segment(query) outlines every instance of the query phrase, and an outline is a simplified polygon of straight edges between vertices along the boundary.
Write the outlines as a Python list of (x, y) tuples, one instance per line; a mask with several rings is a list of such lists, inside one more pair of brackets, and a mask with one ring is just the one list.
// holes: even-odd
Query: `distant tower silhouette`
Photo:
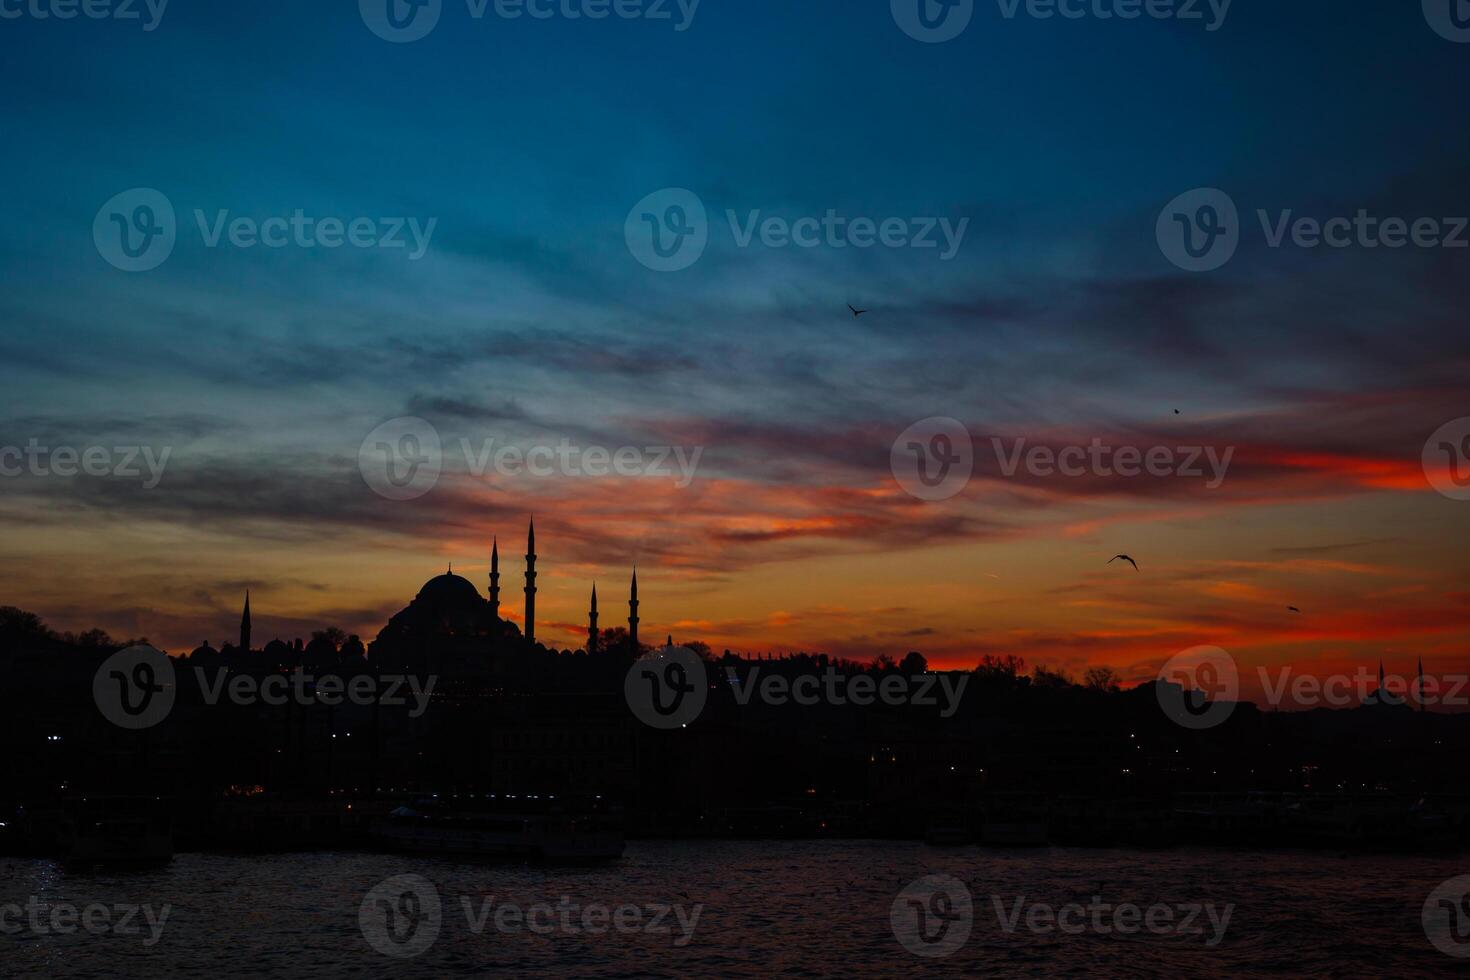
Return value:
[(592, 587), (589, 612), (587, 650), (588, 654), (597, 652), (599, 641), (597, 602), (595, 582)]
[(1380, 657), (1378, 676), (1378, 689), (1370, 696), (1370, 700), (1374, 703), (1386, 705), (1400, 705), (1405, 703), (1405, 697), (1388, 690), (1386, 686), (1386, 674), (1383, 661)]
[(491, 609), (493, 615), (497, 618), (499, 617), (500, 598), (500, 589), (499, 582), (500, 574), (498, 568), (498, 538), (494, 538), (492, 544), (492, 552), (489, 578), (490, 584), (489, 588)]
[(526, 560), (525, 611), (525, 637), (528, 642), (534, 642), (535, 596), (536, 591), (535, 581), (536, 577), (535, 566), (536, 558), (534, 542), (534, 518), (529, 525)]
[(251, 619), (249, 593), (247, 588), (239, 632), (239, 647), (242, 652), (248, 653), (251, 648)]
[(1418, 660), (1417, 667), (1418, 676), (1417, 683), (1417, 693), (1421, 713), (1425, 711), (1426, 701), (1424, 686), (1424, 675), (1421, 655)]
[(638, 635), (638, 625), (639, 621), (638, 610), (639, 603), (637, 586), (636, 569), (636, 564), (633, 570), (630, 595), (628, 624), (629, 640), (631, 651), (636, 656), (639, 650)]

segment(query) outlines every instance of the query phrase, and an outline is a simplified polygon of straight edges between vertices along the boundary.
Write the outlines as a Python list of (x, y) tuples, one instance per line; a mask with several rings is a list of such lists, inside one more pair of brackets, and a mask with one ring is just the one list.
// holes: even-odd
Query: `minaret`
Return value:
[(639, 620), (638, 611), (639, 602), (637, 594), (636, 564), (633, 571), (629, 604), (628, 631), (631, 651), (634, 656), (639, 654), (638, 627)]
[(534, 543), (534, 520), (532, 519), (529, 527), (526, 559), (525, 612), (524, 632), (527, 642), (534, 642), (536, 577), (535, 567), (536, 557)]
[(492, 544), (492, 550), (489, 579), (490, 583), (489, 590), (489, 599), (493, 616), (499, 618), (500, 593), (498, 563), (498, 538), (494, 538)]
[(599, 641), (597, 600), (595, 581), (592, 588), (588, 620), (588, 629), (587, 650), (589, 654), (597, 652)]
[(239, 637), (239, 647), (241, 652), (248, 653), (251, 648), (251, 621), (249, 593), (247, 589), (240, 626)]

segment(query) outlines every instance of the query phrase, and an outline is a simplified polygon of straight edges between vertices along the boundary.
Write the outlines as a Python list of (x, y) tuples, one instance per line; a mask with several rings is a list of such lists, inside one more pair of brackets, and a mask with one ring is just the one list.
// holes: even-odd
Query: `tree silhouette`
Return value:
[(1089, 689), (1107, 692), (1114, 692), (1120, 690), (1120, 685), (1116, 672), (1110, 667), (1098, 666), (1087, 669), (1084, 678), (1084, 685)]

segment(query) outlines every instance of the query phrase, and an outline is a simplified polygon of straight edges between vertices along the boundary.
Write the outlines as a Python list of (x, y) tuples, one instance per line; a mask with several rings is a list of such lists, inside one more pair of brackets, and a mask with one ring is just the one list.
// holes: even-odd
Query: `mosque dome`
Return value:
[(417, 595), (416, 600), (438, 608), (453, 608), (457, 606), (472, 608), (478, 605), (482, 598), (477, 588), (468, 580), (451, 572), (439, 575), (427, 581)]
[(435, 633), (470, 634), (479, 631), (488, 608), (488, 604), (473, 583), (449, 571), (427, 581), (407, 608), (393, 618), (414, 634)]

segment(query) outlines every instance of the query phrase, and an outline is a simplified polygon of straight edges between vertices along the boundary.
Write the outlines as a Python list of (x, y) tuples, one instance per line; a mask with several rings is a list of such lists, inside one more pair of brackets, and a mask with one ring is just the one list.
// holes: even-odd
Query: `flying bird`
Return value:
[(1124, 560), (1132, 564), (1136, 571), (1138, 571), (1138, 566), (1135, 560), (1127, 554), (1118, 554), (1108, 561), (1109, 564), (1117, 560)]
[(1302, 611), (1298, 607), (1292, 606), (1287, 606), (1288, 610), (1296, 613), (1300, 613)]
[(1174, 412), (1175, 415), (1179, 415), (1181, 410), (1175, 409)]
[(869, 311), (866, 309), (858, 309), (847, 303), (847, 308), (851, 311), (852, 315), (856, 318)]

